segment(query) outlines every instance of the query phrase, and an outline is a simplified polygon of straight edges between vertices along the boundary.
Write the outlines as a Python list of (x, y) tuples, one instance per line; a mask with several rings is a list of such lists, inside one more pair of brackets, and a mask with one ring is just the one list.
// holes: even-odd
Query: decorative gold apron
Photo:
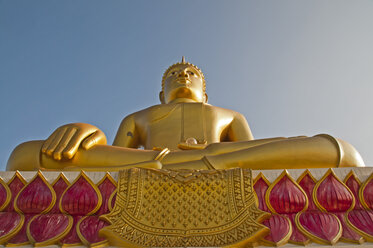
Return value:
[(243, 246), (256, 241), (268, 233), (268, 229), (259, 223), (267, 214), (258, 209), (255, 202), (256, 200), (252, 185), (252, 176), (251, 171), (237, 168), (228, 170), (158, 170), (136, 168), (128, 170), (124, 170), (119, 173), (118, 190), (115, 206), (109, 214), (103, 217), (112, 224), (99, 232), (108, 238), (111, 245), (131, 247), (211, 247), (232, 245), (236, 246)]

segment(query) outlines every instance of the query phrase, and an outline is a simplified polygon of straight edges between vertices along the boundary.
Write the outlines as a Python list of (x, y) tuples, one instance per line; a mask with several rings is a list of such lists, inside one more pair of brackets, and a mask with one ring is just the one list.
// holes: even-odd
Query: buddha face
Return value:
[(168, 103), (176, 101), (181, 99), (186, 101), (199, 102), (205, 102), (206, 98), (204, 90), (204, 84), (202, 76), (197, 69), (190, 65), (184, 64), (178, 64), (169, 70), (164, 81), (164, 86), (163, 93), (163, 102)]

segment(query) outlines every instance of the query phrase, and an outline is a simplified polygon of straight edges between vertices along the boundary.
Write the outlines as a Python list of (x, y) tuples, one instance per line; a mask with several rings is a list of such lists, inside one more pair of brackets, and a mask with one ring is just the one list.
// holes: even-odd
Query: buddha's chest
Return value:
[(145, 132), (146, 134), (144, 142), (146, 149), (151, 149), (155, 147), (167, 147), (170, 149), (176, 149), (178, 144), (185, 142), (189, 139), (195, 139), (196, 142), (200, 144), (206, 144), (220, 141), (220, 133), (217, 128), (216, 121), (214, 118), (214, 114), (209, 110), (205, 104), (199, 103), (185, 103), (166, 107), (155, 110), (149, 117)]

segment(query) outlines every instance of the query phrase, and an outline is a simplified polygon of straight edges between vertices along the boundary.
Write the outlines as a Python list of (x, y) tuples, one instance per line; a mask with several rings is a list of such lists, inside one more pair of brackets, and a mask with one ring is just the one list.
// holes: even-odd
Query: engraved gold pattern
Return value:
[(235, 169), (227, 170), (156, 170), (135, 168), (135, 169), (121, 171), (119, 175), (118, 190), (116, 202), (112, 212), (104, 217), (113, 225), (103, 228), (100, 232), (110, 240), (111, 245), (124, 245), (132, 247), (143, 246), (151, 247), (220, 246), (235, 244), (243, 245), (256, 241), (268, 232), (267, 228), (259, 223), (267, 214), (256, 207), (255, 202), (255, 197), (252, 186), (252, 176), (250, 170)]

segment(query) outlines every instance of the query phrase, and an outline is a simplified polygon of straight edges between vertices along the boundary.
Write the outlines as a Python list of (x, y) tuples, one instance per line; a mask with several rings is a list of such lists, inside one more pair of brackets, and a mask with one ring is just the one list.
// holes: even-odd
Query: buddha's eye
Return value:
[(188, 74), (192, 75), (196, 74), (195, 73), (191, 71), (187, 71)]
[(177, 73), (174, 71), (170, 73), (172, 74), (170, 75), (175, 75)]

